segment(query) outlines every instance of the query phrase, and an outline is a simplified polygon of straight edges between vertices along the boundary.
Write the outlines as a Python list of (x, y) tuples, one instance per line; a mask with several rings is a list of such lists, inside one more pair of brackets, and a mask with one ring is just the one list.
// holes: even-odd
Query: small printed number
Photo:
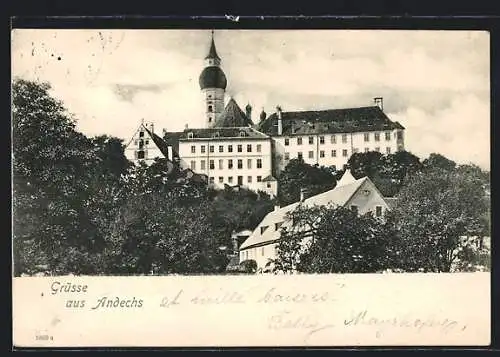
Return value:
[(36, 338), (36, 340), (48, 341), (48, 340), (52, 341), (53, 340), (53, 336), (45, 335), (37, 335)]

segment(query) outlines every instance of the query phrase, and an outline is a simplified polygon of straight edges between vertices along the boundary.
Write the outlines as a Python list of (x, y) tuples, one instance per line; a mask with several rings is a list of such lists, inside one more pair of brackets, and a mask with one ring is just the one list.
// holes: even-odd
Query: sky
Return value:
[[(406, 128), (405, 149), (422, 158), (436, 151), (459, 163), (474, 163), (486, 169), (490, 169), (490, 74), (489, 33), (482, 31), (308, 30), (216, 30), (214, 35), (218, 53), (222, 60), (221, 66), (229, 80), (225, 99), (234, 98), (243, 110), (248, 102), (253, 106), (252, 119), (256, 122), (263, 108), (269, 116), (279, 104), (284, 111), (332, 109), (373, 105), (373, 97), (384, 97), (384, 110), (391, 120), (398, 121)], [(182, 130), (186, 127), (204, 127), (204, 107), (198, 81), (210, 43), (211, 30), (121, 30), (17, 29), (12, 31), (12, 77), (49, 82), (52, 87), (52, 95), (61, 100), (77, 121), (77, 129), (89, 136), (107, 134), (129, 140), (142, 120), (154, 123), (156, 132)]]

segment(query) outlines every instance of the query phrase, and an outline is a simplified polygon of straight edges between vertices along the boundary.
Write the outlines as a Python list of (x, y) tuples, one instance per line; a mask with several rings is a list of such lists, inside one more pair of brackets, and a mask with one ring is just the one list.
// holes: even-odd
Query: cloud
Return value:
[[(432, 152), (441, 152), (459, 161), (471, 161), (489, 166), (489, 36), (487, 32), (471, 31), (379, 31), (279, 30), (218, 30), (215, 35), (217, 47), (228, 82), (227, 95), (235, 98), (242, 108), (249, 102), (253, 107), (253, 120), (257, 121), (262, 107), (269, 115), (278, 104), (285, 110), (310, 110), (372, 105), (374, 96), (383, 96), (385, 111), (407, 128), (407, 149), (423, 155)], [(29, 79), (49, 81), (53, 87), (53, 92), (78, 119), (78, 128), (88, 135), (105, 133), (127, 139), (135, 130), (141, 119), (155, 122), (155, 127), (181, 131), (185, 125), (199, 127), (205, 124), (203, 102), (197, 79), (203, 67), (203, 59), (208, 49), (210, 34), (206, 30), (13, 30), (12, 55), (12, 74)]]

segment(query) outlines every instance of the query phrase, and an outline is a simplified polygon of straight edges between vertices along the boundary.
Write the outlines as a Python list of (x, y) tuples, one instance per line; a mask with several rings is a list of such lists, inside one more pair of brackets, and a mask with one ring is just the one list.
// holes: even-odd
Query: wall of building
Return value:
[[(271, 175), (271, 139), (265, 139), (262, 140), (245, 138), (223, 139), (210, 138), (205, 140), (196, 139), (192, 140), (187, 139), (179, 142), (179, 154), (183, 161), (195, 172), (209, 176), (209, 182), (213, 182), (214, 186), (218, 188), (223, 188), (225, 183), (233, 186), (239, 184), (238, 177), (241, 177), (242, 185), (256, 191), (265, 188), (264, 183), (258, 181), (263, 179), (267, 176)], [(247, 151), (247, 145), (251, 145), (251, 151)], [(242, 150), (238, 153), (238, 145), (241, 145)], [(257, 168), (258, 160), (261, 162), (261, 167)], [(238, 160), (241, 160), (241, 168), (238, 167)], [(228, 168), (231, 160), (233, 168)], [(211, 162), (213, 162), (213, 168), (209, 167)], [(230, 146), (232, 147), (232, 152), (228, 151)], [(209, 149), (213, 145), (213, 152)], [(258, 145), (260, 145), (260, 151), (258, 151)], [(219, 147), (222, 146), (222, 153)], [(191, 151), (194, 146), (194, 153)], [(204, 152), (201, 151), (204, 146)]]
[(206, 123), (206, 127), (212, 127), (215, 123), (216, 120), (220, 117), (224, 110), (224, 104), (225, 90), (220, 88), (207, 88), (202, 90), (205, 102)]
[[(349, 159), (352, 154), (356, 152), (378, 151), (384, 154), (389, 154), (397, 151), (404, 150), (404, 139), (398, 140), (398, 130), (389, 130), (391, 131), (369, 132), (343, 133), (332, 134), (281, 136), (273, 137), (275, 152), (275, 164), (280, 172), (288, 163), (290, 159), (297, 158), (300, 152), (305, 162), (311, 165), (319, 164), (321, 166), (334, 166), (338, 169), (342, 169)], [(368, 141), (365, 140), (365, 133), (367, 137)], [(302, 140), (302, 144), (298, 143)]]
[[(145, 129), (142, 125), (136, 132), (126, 147), (124, 153), (127, 159), (133, 162), (137, 163), (142, 161), (149, 165), (153, 163), (156, 158), (161, 158), (165, 157), (163, 154), (154, 143), (152, 139), (149, 135)], [(139, 153), (140, 151), (144, 151), (144, 158), (142, 159), (140, 158)]]
[(264, 269), (269, 260), (276, 259), (276, 243), (272, 243), (264, 246), (251, 248), (240, 251), (240, 262), (251, 259), (256, 261), (258, 269)]
[(351, 199), (346, 203), (345, 207), (350, 208), (354, 205), (358, 207), (358, 213), (361, 215), (371, 212), (376, 216), (376, 207), (379, 206), (381, 207), (381, 213), (383, 217), (388, 209), (387, 203), (385, 202), (383, 198), (374, 186), (367, 181), (365, 181)]

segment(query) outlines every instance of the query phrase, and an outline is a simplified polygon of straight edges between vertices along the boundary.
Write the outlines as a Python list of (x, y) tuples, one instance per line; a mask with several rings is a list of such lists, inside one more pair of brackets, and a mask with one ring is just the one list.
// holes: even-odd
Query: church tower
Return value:
[(208, 54), (205, 58), (205, 67), (199, 77), (199, 84), (205, 100), (206, 126), (207, 128), (213, 127), (216, 121), (220, 117), (224, 110), (224, 98), (227, 81), (226, 77), (220, 66), (221, 60), (217, 53), (214, 40), (214, 33), (212, 29), (211, 45)]

